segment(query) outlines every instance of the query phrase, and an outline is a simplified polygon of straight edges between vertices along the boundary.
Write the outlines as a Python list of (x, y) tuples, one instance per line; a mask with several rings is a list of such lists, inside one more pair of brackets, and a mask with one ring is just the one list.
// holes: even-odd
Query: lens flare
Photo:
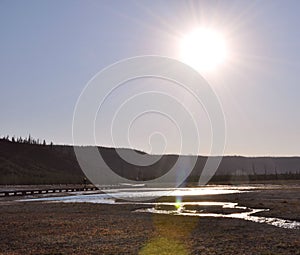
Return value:
[(182, 197), (176, 197), (175, 203), (175, 207), (179, 212), (181, 210), (182, 206)]

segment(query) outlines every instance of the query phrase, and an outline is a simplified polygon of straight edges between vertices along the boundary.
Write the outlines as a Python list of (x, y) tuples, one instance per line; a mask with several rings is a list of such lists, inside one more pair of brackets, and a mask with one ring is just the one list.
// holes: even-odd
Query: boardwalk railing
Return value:
[(16, 190), (4, 191), (0, 191), (0, 197), (17, 196), (33, 195), (38, 194), (56, 193), (63, 192), (68, 192), (87, 191), (94, 191), (99, 189), (96, 187), (83, 187), (81, 188), (61, 188), (43, 189), (25, 190)]

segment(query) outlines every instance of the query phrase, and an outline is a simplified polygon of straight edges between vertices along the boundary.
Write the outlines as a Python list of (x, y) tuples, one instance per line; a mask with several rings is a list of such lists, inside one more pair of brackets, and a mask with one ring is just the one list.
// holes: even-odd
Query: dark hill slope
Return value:
[(72, 147), (66, 146), (55, 146), (14, 143), (7, 141), (0, 141), (0, 184), (41, 184), (64, 183), (81, 183), (84, 176), (75, 158)]
[[(82, 183), (84, 175), (77, 162), (74, 151), (73, 146), (49, 145), (41, 145), (11, 142), (6, 140), (0, 139), (0, 184), (61, 184)], [(227, 175), (227, 181), (229, 176), (253, 176), (249, 179), (264, 179), (269, 174), (268, 178), (281, 178), (285, 175), (291, 174), (291, 178), (300, 177), (300, 157), (255, 157), (227, 156), (223, 158), (215, 177)], [(128, 179), (135, 180), (151, 180), (163, 175), (174, 165), (178, 158), (178, 155), (165, 155), (161, 157), (159, 161), (149, 166), (143, 167), (138, 167), (131, 164), (120, 158), (115, 149), (99, 147), (99, 150), (103, 158), (113, 171), (119, 175)], [(190, 176), (190, 180), (197, 181), (201, 173), (207, 157), (200, 156)], [(135, 151), (148, 158), (153, 158), (154, 156)], [(129, 149), (122, 149), (126, 153), (133, 151)], [(87, 150), (90, 147), (79, 147)], [(256, 176), (262, 176), (263, 178), (256, 178)], [(100, 173), (101, 176), (101, 167), (99, 167)], [(182, 165), (182, 169), (186, 166)]]

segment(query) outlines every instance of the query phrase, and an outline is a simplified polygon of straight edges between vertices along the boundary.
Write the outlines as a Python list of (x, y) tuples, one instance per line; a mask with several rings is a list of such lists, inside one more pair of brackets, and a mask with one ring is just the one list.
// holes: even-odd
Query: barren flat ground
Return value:
[[(300, 254), (300, 229), (288, 229), (276, 227), (268, 224), (228, 218), (198, 217), (155, 214), (134, 212), (135, 210), (148, 205), (135, 205), (76, 203), (40, 202), (29, 202), (9, 201), (5, 198), (0, 198), (0, 254), (7, 254), (294, 254)], [(255, 208), (263, 208), (271, 210), (258, 213), (257, 216), (273, 217), (300, 221), (300, 184), (290, 185), (270, 185), (251, 192), (222, 195), (200, 196), (192, 199), (199, 201), (210, 201), (235, 202), (240, 205)]]

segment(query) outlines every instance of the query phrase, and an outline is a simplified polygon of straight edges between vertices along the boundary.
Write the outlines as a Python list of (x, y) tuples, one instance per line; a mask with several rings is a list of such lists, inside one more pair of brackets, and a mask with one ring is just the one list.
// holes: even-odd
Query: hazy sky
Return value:
[[(214, 89), (222, 104), (226, 120), (227, 132), (226, 154), (258, 155), (300, 155), (300, 120), (299, 116), (300, 100), (300, 5), (300, 1), (125, 1), (9, 1), (0, 0), (0, 86), (1, 90), (0, 113), (1, 128), (0, 135), (26, 136), (30, 133), (34, 137), (65, 144), (72, 144), (72, 120), (75, 104), (86, 83), (103, 68), (119, 60), (139, 55), (161, 55), (179, 59), (179, 42), (181, 37), (197, 27), (209, 27), (223, 34), (228, 46), (228, 60), (211, 72), (201, 73)], [(101, 144), (110, 146), (105, 134), (100, 133), (96, 140)], [(170, 142), (167, 152), (177, 152), (176, 146)], [(133, 145), (142, 148), (144, 143), (136, 140)], [(143, 141), (142, 132), (135, 136)], [(149, 128), (151, 124), (149, 120), (145, 125)], [(161, 120), (153, 120), (156, 124)], [(127, 146), (121, 142), (119, 146)]]

